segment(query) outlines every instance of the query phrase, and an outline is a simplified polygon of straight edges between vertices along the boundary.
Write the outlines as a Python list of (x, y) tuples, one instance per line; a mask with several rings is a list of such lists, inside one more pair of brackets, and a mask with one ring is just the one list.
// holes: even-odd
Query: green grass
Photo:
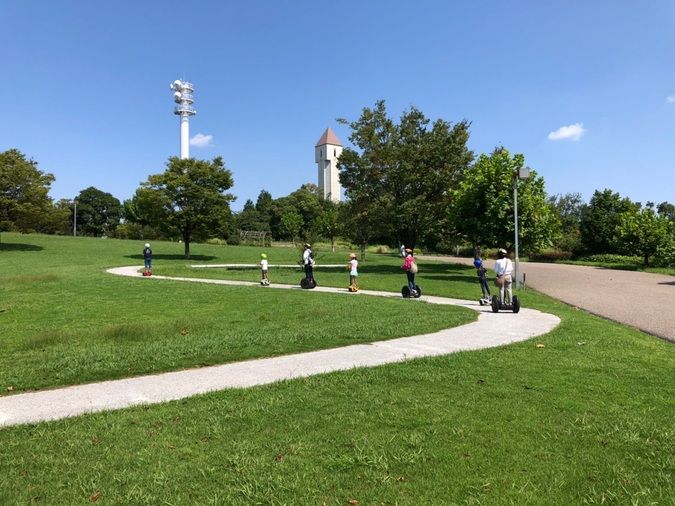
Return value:
[[(474, 321), (477, 314), (467, 309), (414, 303), (398, 299), (267, 289), (260, 287), (232, 287), (114, 276), (104, 272), (106, 267), (142, 263), (136, 242), (67, 237), (17, 236), (3, 233), (3, 271), (0, 275), (0, 314), (3, 330), (0, 364), (0, 389), (10, 385), (14, 392), (150, 373), (328, 348), (429, 332)], [(155, 272), (183, 271), (190, 273), (196, 269), (172, 268), (173, 264), (186, 264), (178, 252), (181, 245), (156, 243)], [(219, 254), (247, 256), (248, 249), (200, 245), (198, 259), (211, 258)], [(258, 279), (258, 273), (250, 271), (249, 276)]]
[[(526, 306), (557, 314), (563, 322), (546, 336), (508, 346), (325, 375), (244, 390), (224, 391), (160, 405), (140, 407), (35, 425), (0, 429), (0, 504), (74, 504), (96, 501), (105, 504), (348, 504), (352, 499), (364, 504), (672, 504), (675, 496), (675, 439), (672, 421), (675, 410), (675, 363), (672, 344), (589, 314), (525, 289), (520, 293)], [(471, 267), (420, 265), (420, 283), (427, 293), (475, 297), (479, 290)], [(361, 266), (362, 286), (399, 288), (404, 277), (397, 270), (398, 258), (372, 256)], [(122, 302), (125, 287), (169, 286), (173, 294), (180, 284), (118, 278), (121, 283), (104, 289), (104, 276), (85, 277), (86, 266), (66, 274), (57, 269), (58, 276), (81, 275), (79, 291), (113, 290)], [(209, 249), (196, 246), (195, 251), (216, 257), (208, 261), (252, 262), (257, 249)], [(346, 272), (316, 272), (320, 284), (345, 284)], [(50, 269), (7, 272), (3, 257), (3, 274), (14, 276), (49, 276)], [(181, 270), (183, 261), (158, 259), (156, 271)], [(204, 271), (204, 275), (258, 277), (255, 271)], [(23, 237), (23, 242), (42, 243), (46, 254), (55, 238)], [(326, 294), (299, 293), (308, 304), (320, 304)], [(193, 295), (205, 289), (212, 298), (222, 287), (188, 286)], [(287, 292), (258, 289), (253, 293), (280, 296)], [(110, 265), (125, 265), (125, 259), (110, 258)], [(273, 249), (271, 262), (287, 253)], [(81, 326), (97, 329), (96, 318)], [(40, 281), (44, 286), (61, 281), (48, 278)], [(16, 279), (12, 283), (36, 282)]]

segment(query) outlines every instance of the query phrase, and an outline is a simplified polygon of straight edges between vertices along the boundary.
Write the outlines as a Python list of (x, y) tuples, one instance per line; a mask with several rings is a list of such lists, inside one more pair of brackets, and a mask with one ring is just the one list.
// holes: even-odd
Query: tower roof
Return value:
[(328, 127), (317, 142), (316, 147), (328, 144), (338, 146), (342, 146), (341, 142), (333, 131), (330, 127)]

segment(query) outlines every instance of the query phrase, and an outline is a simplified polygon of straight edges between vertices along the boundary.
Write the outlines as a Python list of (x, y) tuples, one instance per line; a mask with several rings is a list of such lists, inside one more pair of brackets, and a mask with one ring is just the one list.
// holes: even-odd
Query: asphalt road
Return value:
[[(527, 286), (569, 304), (601, 316), (626, 324), (675, 343), (675, 276), (574, 265), (520, 262), (521, 280), (524, 274)], [(471, 265), (474, 260), (469, 258), (420, 256), (420, 260), (425, 258), (436, 260)], [(493, 268), (494, 262), (490, 260), (486, 261), (488, 268)]]

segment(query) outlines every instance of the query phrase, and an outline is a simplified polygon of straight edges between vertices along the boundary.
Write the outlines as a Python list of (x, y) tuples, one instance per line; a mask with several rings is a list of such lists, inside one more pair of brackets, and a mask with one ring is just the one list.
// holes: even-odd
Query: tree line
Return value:
[(92, 187), (84, 189), (72, 200), (51, 201), (48, 193), (55, 176), (39, 170), (36, 162), (14, 148), (0, 154), (0, 231), (11, 231), (69, 234), (76, 220), (78, 235), (146, 239), (182, 240), (188, 258), (191, 242), (215, 239), (238, 244), (240, 230), (266, 231), (273, 240), (304, 241), (328, 240), (333, 246), (339, 237), (359, 246), (363, 257), (368, 244), (404, 245), (440, 252), (470, 252), (478, 248), (514, 247), (513, 190), (517, 184), (520, 247), (524, 255), (566, 258), (598, 254), (639, 255), (645, 264), (675, 265), (675, 206), (669, 202), (639, 204), (608, 189), (596, 191), (588, 203), (583, 202), (579, 194), (547, 196), (544, 178), (533, 169), (525, 181), (515, 177), (526, 164), (524, 154), (511, 154), (503, 145), (477, 157), (468, 147), (470, 123), (465, 120), (453, 124), (441, 119), (432, 122), (415, 106), (403, 112), (398, 120), (389, 117), (384, 100), (377, 102), (354, 120), (338, 119), (350, 129), (351, 148), (345, 148), (338, 162), (340, 179), (347, 201), (338, 204), (323, 199), (316, 185), (307, 183), (286, 196), (275, 199), (263, 188), (255, 201), (247, 200), (240, 212), (232, 213), (230, 206), (236, 197), (229, 192), (235, 181), (220, 156), (210, 160), (168, 158), (164, 172), (149, 175), (130, 199), (121, 202), (111, 194)]

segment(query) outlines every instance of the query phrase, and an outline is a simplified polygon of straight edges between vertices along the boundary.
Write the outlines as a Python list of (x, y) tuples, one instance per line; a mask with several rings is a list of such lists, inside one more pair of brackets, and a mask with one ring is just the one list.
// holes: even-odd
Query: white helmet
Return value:
[(145, 247), (148, 248), (150, 247), (150, 244), (149, 243), (145, 243)]

